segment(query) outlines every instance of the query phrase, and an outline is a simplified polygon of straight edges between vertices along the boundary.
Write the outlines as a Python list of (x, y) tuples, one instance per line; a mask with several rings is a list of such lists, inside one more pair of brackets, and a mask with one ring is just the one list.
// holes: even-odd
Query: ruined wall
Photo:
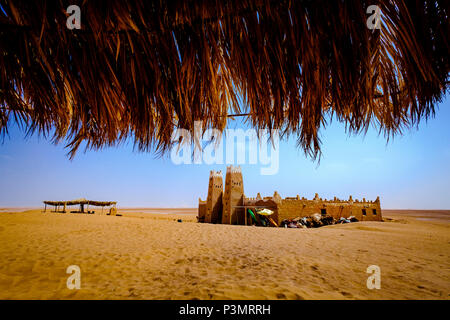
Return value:
[(240, 167), (227, 166), (227, 169), (225, 181), (225, 191), (223, 197), (222, 224), (245, 224), (244, 209), (240, 208), (234, 208), (234, 206), (243, 206), (244, 196), (244, 192), (242, 172)]
[(206, 208), (206, 201), (202, 201), (200, 197), (199, 199), (198, 210), (198, 214), (197, 219), (198, 217), (198, 222), (205, 222)]
[(364, 201), (353, 200), (351, 196), (348, 201), (343, 201), (338, 199), (332, 200), (322, 200), (317, 196), (312, 200), (308, 200), (304, 198), (300, 199), (299, 197), (282, 199), (277, 208), (278, 218), (277, 222), (279, 225), (283, 219), (291, 219), (297, 217), (302, 217), (311, 215), (317, 213), (324, 215), (329, 215), (337, 219), (342, 217), (347, 218), (350, 216), (354, 216), (361, 221), (382, 221), (380, 202), (378, 197), (376, 201)]
[(206, 209), (204, 222), (209, 223), (221, 223), (222, 217), (222, 208), (223, 186), (223, 179), (221, 171), (216, 172), (211, 170), (209, 179), (208, 192), (206, 203)]

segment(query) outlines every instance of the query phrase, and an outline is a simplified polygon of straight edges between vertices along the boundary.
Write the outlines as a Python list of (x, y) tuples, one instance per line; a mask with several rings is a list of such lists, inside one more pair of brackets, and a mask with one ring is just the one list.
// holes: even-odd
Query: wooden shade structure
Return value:
[(84, 213), (84, 206), (90, 206), (88, 205), (98, 206), (102, 207), (102, 211), (104, 206), (113, 206), (115, 207), (117, 203), (116, 201), (103, 201), (87, 200), (83, 198), (80, 199), (64, 201), (43, 201), (43, 202), (45, 206), (44, 213), (46, 210), (47, 205), (54, 206), (55, 208), (55, 212), (58, 211), (58, 207), (62, 207), (63, 208), (62, 212), (66, 212), (66, 207), (68, 206), (79, 205), (80, 207), (79, 213), (80, 212)]
[[(365, 132), (372, 123), (388, 138), (434, 114), (435, 104), (443, 98), (448, 87), (449, 59), (449, 2), (444, 0), (314, 1), (231, 0), (215, 1), (198, 0), (150, 1), (58, 1), (0, 0), (0, 130), (5, 133), (12, 117), (30, 131), (50, 136), (54, 142), (66, 141), (72, 157), (84, 140), (87, 148), (100, 148), (106, 145), (115, 145), (131, 136), (139, 150), (164, 152), (172, 145), (171, 136), (175, 128), (194, 129), (194, 121), (203, 121), (203, 130), (212, 127), (224, 130), (229, 113), (246, 114), (253, 128), (280, 129), (286, 135), (295, 135), (301, 148), (313, 158), (320, 154), (320, 130), (333, 118), (344, 123), (350, 133)], [(70, 30), (66, 27), (67, 7), (77, 3), (81, 9), (81, 30)], [(367, 28), (367, 7), (376, 4), (382, 11), (381, 30)]]

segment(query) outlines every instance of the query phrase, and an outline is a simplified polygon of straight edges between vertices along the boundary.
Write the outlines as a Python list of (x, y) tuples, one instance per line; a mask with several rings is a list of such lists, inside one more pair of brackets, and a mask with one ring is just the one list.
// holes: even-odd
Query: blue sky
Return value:
[[(336, 121), (322, 132), (323, 154), (320, 165), (305, 157), (302, 151), (295, 146), (295, 139), (281, 141), (279, 152), (279, 172), (274, 175), (260, 175), (261, 165), (243, 165), (245, 195), (253, 197), (259, 191), (263, 196), (272, 194), (276, 189), (282, 197), (299, 195), (312, 199), (317, 191), (321, 197), (347, 199), (350, 194), (355, 198), (375, 199), (379, 194), (382, 208), (429, 209), (450, 209), (450, 96), (446, 100), (440, 104), (435, 118), (393, 139), (389, 143), (372, 127), (365, 136), (350, 136), (345, 133), (344, 126)], [(119, 207), (197, 207), (198, 197), (206, 198), (209, 170), (226, 170), (226, 165), (187, 164), (175, 165), (168, 155), (159, 159), (153, 154), (134, 151), (132, 143), (96, 151), (79, 151), (74, 160), (69, 160), (63, 144), (54, 145), (42, 137), (34, 136), (25, 139), (25, 133), (12, 124), (9, 135), (0, 146), (0, 207), (22, 207), (41, 206), (42, 200), (65, 200), (83, 197), (96, 200), (117, 200)], [(242, 127), (241, 123), (233, 123), (232, 128)]]

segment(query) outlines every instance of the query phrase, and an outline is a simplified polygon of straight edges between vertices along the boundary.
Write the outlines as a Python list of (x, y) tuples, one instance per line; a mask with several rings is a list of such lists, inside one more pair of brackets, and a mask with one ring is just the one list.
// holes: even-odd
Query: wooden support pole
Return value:
[(244, 210), (245, 224), (247, 227), (247, 209), (244, 205)]

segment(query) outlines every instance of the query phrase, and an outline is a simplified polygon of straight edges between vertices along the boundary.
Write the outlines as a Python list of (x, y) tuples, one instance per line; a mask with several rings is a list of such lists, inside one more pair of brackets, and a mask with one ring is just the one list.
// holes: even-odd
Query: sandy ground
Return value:
[[(386, 222), (363, 222), (312, 229), (290, 229), (201, 224), (195, 222), (196, 209), (134, 209), (122, 211), (123, 217), (101, 215), (42, 213), (38, 210), (16, 212), (0, 211), (0, 299), (446, 299), (450, 299), (450, 211), (382, 211)], [(78, 265), (81, 269), (81, 290), (69, 290), (66, 286), (67, 277), (66, 268), (70, 265)], [(369, 265), (378, 265), (381, 269), (381, 289), (368, 290), (366, 286), (367, 276), (366, 270)]]

